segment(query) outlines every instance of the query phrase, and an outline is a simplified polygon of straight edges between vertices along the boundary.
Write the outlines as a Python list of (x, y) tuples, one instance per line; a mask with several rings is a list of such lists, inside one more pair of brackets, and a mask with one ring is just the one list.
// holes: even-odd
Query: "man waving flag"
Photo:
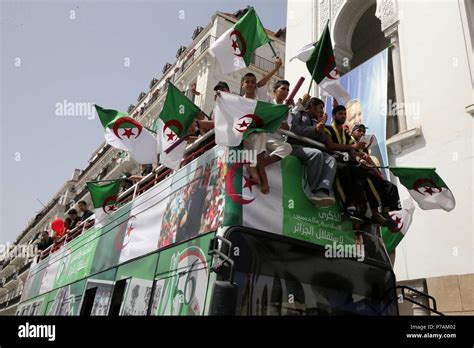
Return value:
[(217, 59), (223, 73), (226, 74), (242, 69), (250, 65), (250, 61), (251, 53), (259, 47), (270, 42), (270, 40), (259, 18), (254, 9), (250, 7), (245, 15), (231, 28), (219, 37), (213, 45), (209, 49), (209, 53)]
[(200, 109), (195, 105), (180, 91), (171, 83), (168, 83), (167, 96), (162, 110), (158, 118), (155, 122), (155, 129), (157, 133), (158, 150), (160, 154), (160, 163), (167, 167), (175, 170), (179, 168), (187, 143), (187, 131)]
[(229, 93), (221, 92), (217, 98), (214, 110), (215, 124), (215, 136), (216, 144), (226, 146), (238, 146), (251, 132), (263, 132), (274, 133), (280, 126), (282, 120), (286, 118), (288, 113), (288, 106), (258, 101), (254, 99), (246, 98)]
[(327, 24), (320, 38), (316, 43), (312, 43), (302, 47), (290, 61), (296, 58), (306, 63), (306, 65), (313, 79), (323, 91), (337, 99), (340, 104), (346, 104), (350, 98), (346, 90), (340, 85), (339, 76), (336, 66), (336, 62), (332, 46), (330, 35), (329, 27)]
[(118, 198), (120, 187), (120, 179), (116, 179), (106, 183), (98, 183), (88, 182), (87, 187), (90, 193), (94, 208), (95, 208), (95, 215), (96, 225), (98, 224), (104, 226), (107, 224), (106, 217), (114, 211), (116, 210), (116, 206)]
[(104, 129), (106, 142), (113, 147), (122, 150), (129, 151), (134, 159), (141, 164), (148, 164), (156, 162), (157, 150), (156, 140), (150, 131), (149, 131), (138, 122), (127, 114), (119, 111), (108, 109), (104, 109), (98, 105), (94, 105)]

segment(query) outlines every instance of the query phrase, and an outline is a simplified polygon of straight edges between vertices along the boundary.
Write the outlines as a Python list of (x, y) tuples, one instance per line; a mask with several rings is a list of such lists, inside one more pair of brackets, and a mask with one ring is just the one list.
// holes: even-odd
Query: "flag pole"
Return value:
[(177, 141), (171, 145), (165, 150), (164, 151), (167, 155), (170, 152), (180, 144), (184, 141), (188, 139), (189, 137), (189, 135), (187, 134), (181, 138)]
[(273, 58), (277, 57), (276, 51), (275, 50), (272, 44), (271, 45), (271, 41), (268, 42), (268, 43), (272, 51), (274, 56), (273, 57)]
[[(317, 64), (315, 64), (313, 71), (311, 75), (311, 79), (310, 84), (308, 90), (308, 94), (309, 94), (311, 89), (314, 78), (314, 77), (316, 70)], [(329, 24), (329, 20), (328, 18), (326, 25), (327, 27)], [(322, 37), (318, 38), (321, 39), (321, 38)]]
[(314, 75), (316, 71), (317, 65), (316, 63), (313, 70), (313, 71), (311, 75), (311, 80), (309, 86), (308, 91), (307, 93), (309, 94), (311, 89), (314, 78)]

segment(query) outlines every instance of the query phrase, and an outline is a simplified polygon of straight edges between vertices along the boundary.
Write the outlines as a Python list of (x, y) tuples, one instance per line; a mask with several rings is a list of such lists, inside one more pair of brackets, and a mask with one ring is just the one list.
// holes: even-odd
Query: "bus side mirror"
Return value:
[(214, 287), (210, 311), (210, 315), (215, 315), (226, 316), (235, 315), (237, 299), (238, 288), (236, 284), (233, 284), (227, 281), (222, 281), (216, 280)]

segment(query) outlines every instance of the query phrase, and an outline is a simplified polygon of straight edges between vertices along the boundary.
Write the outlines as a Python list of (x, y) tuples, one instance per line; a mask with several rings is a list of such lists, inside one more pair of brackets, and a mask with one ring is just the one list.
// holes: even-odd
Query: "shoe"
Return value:
[(375, 223), (389, 228), (390, 229), (397, 229), (398, 225), (397, 224), (391, 217), (387, 212), (378, 213), (380, 212), (373, 214), (372, 218), (374, 222)]
[(335, 199), (329, 195), (321, 191), (317, 191), (310, 199), (313, 204), (318, 207), (327, 207), (335, 204)]
[(362, 224), (364, 221), (357, 212), (358, 211), (352, 210), (345, 210), (342, 215), (342, 219), (357, 224)]

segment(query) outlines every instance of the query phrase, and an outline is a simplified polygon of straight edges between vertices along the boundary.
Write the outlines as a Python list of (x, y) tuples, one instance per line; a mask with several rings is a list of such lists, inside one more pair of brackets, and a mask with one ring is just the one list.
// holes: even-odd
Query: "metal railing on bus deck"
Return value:
[[(139, 181), (119, 195), (117, 203), (123, 205), (134, 200), (136, 196), (141, 194), (150, 188), (163, 180), (171, 174), (172, 170), (160, 164), (155, 170), (144, 177)], [(211, 148), (215, 146), (214, 129), (212, 129), (198, 138), (192, 143), (187, 146), (181, 166), (184, 166)], [(40, 255), (39, 261), (46, 257), (51, 253), (57, 250), (62, 246), (88, 230), (84, 227), (94, 219), (93, 215), (65, 234), (52, 245), (43, 251)], [(302, 136), (297, 135), (290, 131), (279, 129), (280, 133), (290, 138), (292, 138), (310, 147), (317, 148), (334, 156), (339, 160), (348, 161), (350, 156), (345, 152), (331, 151), (327, 150), (324, 144)]]

